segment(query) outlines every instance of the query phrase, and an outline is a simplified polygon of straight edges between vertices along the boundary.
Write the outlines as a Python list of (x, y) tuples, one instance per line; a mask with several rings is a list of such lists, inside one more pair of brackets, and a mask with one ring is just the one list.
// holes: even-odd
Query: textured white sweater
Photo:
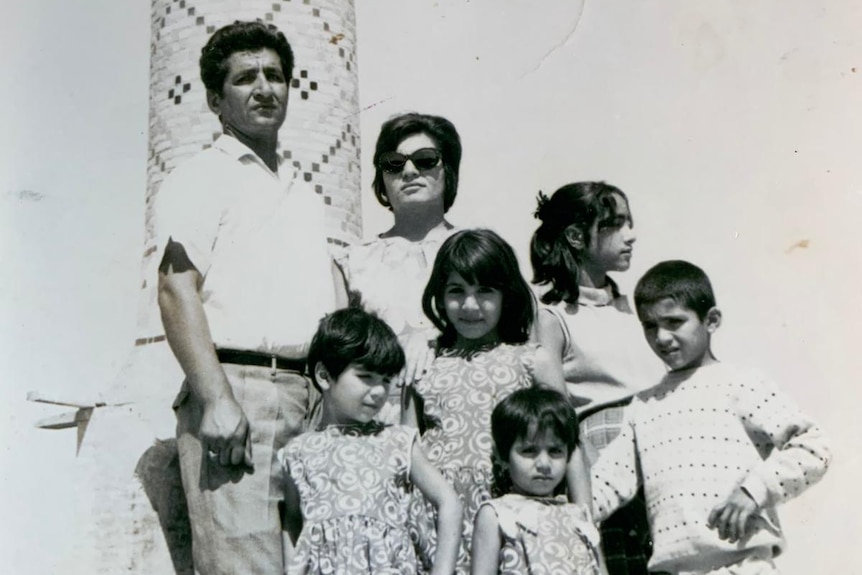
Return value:
[[(821, 478), (828, 466), (830, 455), (820, 429), (768, 380), (756, 372), (718, 363), (702, 368), (669, 373), (658, 386), (637, 395), (627, 410), (627, 422), (618, 438), (604, 450), (592, 470), (593, 504), (599, 522), (634, 495), (640, 483), (644, 485), (654, 550), (649, 566), (651, 570), (690, 570), (709, 569), (738, 561), (755, 550), (779, 553), (784, 542), (774, 505), (796, 496)], [(710, 509), (726, 499), (738, 484), (743, 486), (759, 505), (756, 532), (734, 544), (719, 539), (717, 532), (706, 527)]]

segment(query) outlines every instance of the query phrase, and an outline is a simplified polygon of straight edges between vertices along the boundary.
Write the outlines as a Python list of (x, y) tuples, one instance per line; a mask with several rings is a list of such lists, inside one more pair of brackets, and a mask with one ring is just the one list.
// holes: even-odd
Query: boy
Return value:
[(633, 299), (649, 345), (671, 370), (658, 385), (639, 394), (628, 408), (626, 425), (618, 438), (602, 452), (592, 471), (593, 503), (597, 521), (603, 520), (644, 486), (654, 547), (649, 570), (680, 574), (778, 574), (772, 559), (785, 544), (774, 506), (795, 496), (820, 479), (827, 469), (830, 455), (819, 428), (772, 384), (757, 373), (718, 362), (710, 350), (710, 339), (722, 321), (709, 280), (701, 269), (684, 261), (667, 261), (652, 267), (638, 282)]

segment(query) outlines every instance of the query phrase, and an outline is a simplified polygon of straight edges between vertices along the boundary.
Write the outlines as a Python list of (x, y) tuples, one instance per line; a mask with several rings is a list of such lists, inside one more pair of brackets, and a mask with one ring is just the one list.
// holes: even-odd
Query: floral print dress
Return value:
[[(480, 505), (490, 499), (490, 491), (493, 481), (493, 444), (490, 421), (492, 411), (499, 402), (515, 391), (532, 385), (535, 356), (537, 344), (512, 345), (500, 344), (468, 355), (451, 350), (443, 350), (424, 377), (415, 386), (416, 393), (422, 402), (425, 431), (421, 439), (423, 451), (429, 460), (453, 486), (460, 497), (463, 508), (462, 537), (456, 571), (459, 575), (469, 573), (473, 522)], [(420, 556), (427, 570), (435, 548), (434, 508), (417, 492), (413, 500), (411, 514), (415, 529), (413, 535), (420, 549)]]
[(366, 424), (334, 425), (298, 436), (283, 449), (280, 456), (283, 467), (296, 484), (300, 495), (303, 527), (296, 545), (293, 559), (287, 567), (287, 574), (416, 574), (416, 557), (408, 532), (409, 474), (411, 458), (417, 434), (415, 429), (372, 422)]
[(598, 557), (599, 535), (584, 507), (567, 501), (565, 496), (545, 497), (532, 497), (516, 494), (508, 494), (487, 502), (497, 515), (501, 538), (501, 547), (499, 557), (499, 573), (503, 575), (599, 575)]

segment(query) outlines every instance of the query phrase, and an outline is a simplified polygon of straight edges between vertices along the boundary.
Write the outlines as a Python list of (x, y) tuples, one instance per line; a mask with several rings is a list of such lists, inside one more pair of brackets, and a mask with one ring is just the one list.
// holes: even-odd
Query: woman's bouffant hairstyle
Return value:
[(533, 270), (532, 283), (539, 285), (551, 285), (550, 289), (540, 297), (544, 304), (555, 304), (561, 301), (576, 305), (579, 295), (578, 279), (583, 255), (568, 243), (564, 231), (573, 224), (583, 234), (585, 246), (589, 246), (593, 239), (589, 233), (595, 223), (602, 224), (613, 220), (616, 208), (616, 197), (628, 204), (628, 198), (618, 187), (599, 181), (567, 184), (556, 190), (550, 198), (539, 192), (535, 217), (542, 222), (533, 235), (530, 248), (530, 257)]
[(315, 387), (320, 388), (315, 375), (315, 365), (322, 363), (332, 378), (337, 378), (351, 363), (359, 365), (372, 372), (394, 377), (405, 366), (405, 357), (396, 335), (386, 323), (374, 315), (354, 306), (333, 312), (322, 319), (310, 345), (307, 363), (309, 372)]
[[(557, 391), (534, 386), (516, 391), (501, 401), (494, 409), (491, 416), (491, 428), (495, 451), (494, 489), (496, 497), (507, 493), (511, 487), (511, 481), (502, 464), (509, 462), (511, 450), (517, 440), (523, 438), (529, 439), (549, 431), (566, 445), (570, 457), (579, 443), (578, 420), (575, 410), (566, 397)], [(557, 489), (565, 490), (565, 481)]]
[(670, 260), (661, 262), (652, 267), (641, 277), (636, 285), (634, 293), (635, 307), (640, 317), (642, 307), (653, 304), (667, 298), (674, 300), (677, 304), (695, 312), (701, 321), (705, 319), (710, 309), (717, 305), (712, 286), (707, 274), (699, 267), (686, 261), (680, 260)]
[(285, 79), (289, 81), (292, 77), (294, 58), (291, 47), (284, 34), (273, 25), (258, 21), (236, 21), (217, 30), (210, 38), (202, 50), (199, 62), (202, 81), (207, 90), (221, 95), (228, 70), (228, 60), (233, 53), (247, 51), (256, 51), (267, 48), (271, 49), (278, 54)]
[(535, 306), (531, 290), (520, 272), (516, 256), (511, 246), (496, 233), (487, 229), (471, 229), (457, 232), (448, 238), (442, 245), (436, 257), (429, 281), (424, 291), (422, 302), (424, 313), (441, 332), (438, 342), (442, 347), (451, 347), (456, 342), (457, 334), (446, 314), (444, 296), (447, 282), (451, 273), (457, 273), (467, 282), (497, 289), (502, 292), (502, 310), (497, 332), (502, 343), (522, 343), (527, 340), (534, 316)]
[(394, 151), (403, 140), (412, 135), (424, 133), (434, 141), (441, 155), (445, 178), (444, 203), (444, 212), (448, 211), (454, 202), (457, 192), (462, 149), (459, 135), (453, 124), (444, 117), (415, 113), (407, 113), (387, 120), (382, 126), (376, 144), (373, 160), (375, 171), (373, 187), (376, 198), (381, 205), (391, 210), (391, 204), (388, 199), (383, 178), (383, 172), (379, 166), (380, 157), (383, 153)]

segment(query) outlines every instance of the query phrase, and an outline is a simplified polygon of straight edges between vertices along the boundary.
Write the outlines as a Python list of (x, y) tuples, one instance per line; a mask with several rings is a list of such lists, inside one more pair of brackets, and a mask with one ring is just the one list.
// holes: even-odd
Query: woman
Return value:
[[(387, 322), (398, 335), (407, 357), (407, 364), (400, 378), (401, 383), (410, 384), (421, 376), (434, 356), (429, 344), (439, 335), (422, 312), (421, 299), (436, 254), (441, 244), (456, 228), (444, 218), (456, 197), (462, 149), (459, 136), (453, 124), (443, 117), (414, 113), (408, 113), (391, 118), (382, 125), (374, 153), (375, 176), (372, 187), (379, 203), (393, 213), (394, 225), (371, 242), (349, 247), (339, 262), (352, 298)], [(395, 422), (399, 417), (398, 402), (399, 386), (392, 386), (390, 405), (381, 414), (381, 418)]]

